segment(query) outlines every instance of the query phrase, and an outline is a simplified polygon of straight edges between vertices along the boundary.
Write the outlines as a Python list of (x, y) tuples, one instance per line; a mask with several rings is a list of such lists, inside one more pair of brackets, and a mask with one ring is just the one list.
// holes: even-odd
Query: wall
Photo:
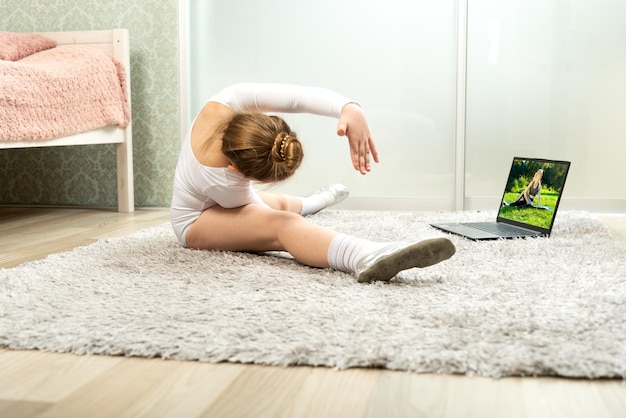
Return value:
[[(178, 0), (60, 0), (56, 1), (36, 0), (0, 0), (0, 30), (22, 32), (83, 30), (94, 30), (114, 28), (128, 28), (130, 34), (132, 115), (133, 119), (135, 202), (137, 206), (169, 207), (172, 179), (179, 147), (178, 64)], [(101, 206), (116, 207), (115, 149), (113, 145), (38, 149), (0, 150), (0, 204), (51, 204)]]
[[(295, 177), (276, 189), (303, 194), (327, 182), (344, 182), (352, 191), (351, 198), (340, 206), (361, 209), (453, 209), (455, 178), (460, 180), (465, 209), (493, 209), (498, 205), (513, 156), (554, 158), (573, 161), (564, 194), (563, 208), (626, 212), (626, 184), (623, 180), (622, 159), (626, 152), (626, 125), (623, 121), (626, 104), (626, 25), (626, 2), (619, 0), (528, 0), (389, 1), (325, 0), (303, 5), (286, 0), (270, 0), (251, 4), (243, 0), (191, 0), (190, 114), (196, 112), (213, 91), (236, 81), (277, 81), (321, 85), (333, 88), (360, 101), (368, 117), (383, 160), (365, 178), (351, 171), (344, 141), (333, 136), (334, 121), (288, 116), (305, 142), (306, 161)], [(467, 65), (465, 114), (464, 173), (455, 175), (455, 90), (457, 11), (467, 4)]]
[[(189, 0), (198, 33), (192, 45), (192, 64), (198, 67), (190, 76), (195, 97), (189, 105), (191, 114), (217, 89), (236, 80), (279, 81), (325, 85), (361, 101), (369, 117), (383, 160), (364, 178), (350, 169), (345, 141), (334, 136), (334, 120), (299, 117), (289, 119), (307, 143), (307, 160), (295, 179), (277, 188), (303, 194), (323, 183), (342, 181), (354, 192), (346, 204), (357, 208), (418, 209), (451, 209), (453, 186), (456, 1), (400, 1), (382, 2), (349, 0), (302, 3), (279, 0), (252, 2), (241, 0)], [(566, 158), (573, 162), (562, 207), (626, 212), (626, 183), (622, 182), (622, 159), (626, 152), (626, 125), (623, 121), (626, 98), (626, 26), (621, 22), (626, 14), (626, 2), (619, 0), (578, 1), (574, 0), (473, 0), (469, 1), (465, 196), (466, 208), (490, 208), (497, 204), (512, 155)], [(81, 30), (123, 27), (130, 29), (136, 200), (137, 206), (168, 206), (179, 141), (177, 0), (56, 0), (0, 0), (0, 30), (22, 31)], [(114, 148), (101, 146), (66, 149), (0, 150), (0, 203), (69, 204), (115, 207)]]

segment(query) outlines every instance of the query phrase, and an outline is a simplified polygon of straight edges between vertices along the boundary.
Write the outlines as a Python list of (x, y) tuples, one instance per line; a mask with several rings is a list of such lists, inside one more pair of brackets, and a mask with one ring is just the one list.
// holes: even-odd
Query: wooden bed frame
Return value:
[[(116, 144), (117, 164), (117, 186), (118, 212), (134, 212), (134, 204), (133, 161), (132, 134), (132, 119), (124, 129), (117, 126), (108, 126), (98, 129), (78, 134), (48, 140), (36, 141), (0, 141), (0, 149), (82, 145), (101, 144)], [(57, 32), (42, 32), (41, 34), (57, 41), (58, 45), (77, 44), (93, 47), (111, 54), (122, 63), (126, 71), (126, 81), (129, 106), (131, 102), (130, 83), (129, 35), (127, 29), (111, 29), (113, 30)]]

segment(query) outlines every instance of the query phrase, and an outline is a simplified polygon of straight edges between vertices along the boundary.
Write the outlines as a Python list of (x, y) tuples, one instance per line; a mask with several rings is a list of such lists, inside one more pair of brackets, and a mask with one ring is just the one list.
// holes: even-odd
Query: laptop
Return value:
[(568, 161), (514, 157), (500, 204), (496, 221), (486, 222), (442, 223), (430, 225), (445, 232), (462, 236), (474, 240), (487, 240), (550, 236), (570, 165)]

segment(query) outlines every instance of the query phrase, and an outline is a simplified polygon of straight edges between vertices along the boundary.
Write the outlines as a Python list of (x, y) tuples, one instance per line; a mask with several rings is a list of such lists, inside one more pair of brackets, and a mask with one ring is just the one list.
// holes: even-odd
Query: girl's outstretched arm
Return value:
[(237, 111), (299, 113), (307, 113), (338, 118), (337, 134), (348, 138), (350, 149), (350, 157), (354, 168), (363, 175), (371, 170), (370, 161), (370, 154), (377, 163), (379, 158), (364, 112), (356, 102), (334, 91), (324, 88), (289, 84), (267, 83), (238, 83), (224, 89), (209, 100), (220, 103)]

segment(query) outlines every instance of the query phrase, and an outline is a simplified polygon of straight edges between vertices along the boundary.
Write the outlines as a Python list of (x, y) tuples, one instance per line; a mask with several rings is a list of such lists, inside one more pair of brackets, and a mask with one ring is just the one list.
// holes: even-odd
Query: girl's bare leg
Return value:
[(190, 248), (236, 251), (262, 252), (267, 251), (287, 251), (300, 262), (309, 266), (325, 268), (329, 267), (328, 260), (328, 251), (330, 244), (336, 233), (333, 231), (312, 223), (295, 212), (270, 209), (260, 205), (251, 204), (239, 208), (227, 209), (217, 206), (207, 209), (190, 228), (187, 234), (187, 243)]
[(302, 200), (297, 197), (284, 194), (278, 194), (269, 192), (257, 191), (258, 194), (267, 205), (274, 209), (278, 210), (287, 211), (295, 213), (300, 214), (302, 207)]

